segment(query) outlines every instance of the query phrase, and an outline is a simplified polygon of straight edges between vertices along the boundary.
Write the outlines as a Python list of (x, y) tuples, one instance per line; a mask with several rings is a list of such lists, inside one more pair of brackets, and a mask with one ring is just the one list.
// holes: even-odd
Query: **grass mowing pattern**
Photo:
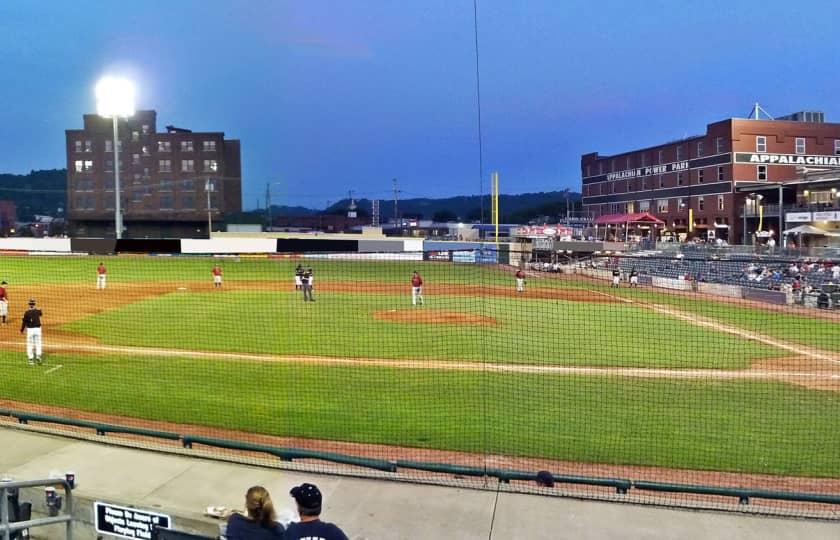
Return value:
[[(0, 392), (7, 398), (107, 413), (241, 430), (248, 432), (417, 447), (603, 463), (629, 464), (821, 477), (840, 477), (840, 430), (835, 429), (840, 410), (840, 396), (827, 392), (814, 392), (778, 383), (736, 382), (699, 382), (549, 375), (485, 374), (480, 385), (474, 373), (359, 367), (332, 367), (235, 361), (217, 362), (177, 358), (167, 359), (141, 357), (50, 355), (49, 363), (65, 365), (60, 371), (43, 376), (44, 368), (27, 368), (20, 354), (0, 353)], [(491, 430), (486, 441), (479, 422), (464, 422), (465, 417), (485, 408)], [(493, 397), (485, 405), (483, 393)]]

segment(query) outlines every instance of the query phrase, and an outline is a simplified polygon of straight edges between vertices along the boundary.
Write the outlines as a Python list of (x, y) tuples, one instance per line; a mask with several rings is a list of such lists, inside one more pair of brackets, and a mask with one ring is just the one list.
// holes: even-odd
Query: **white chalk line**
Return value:
[(44, 372), (45, 375), (52, 373), (63, 367), (62, 363), (51, 368)]
[[(709, 380), (770, 380), (782, 378), (809, 380), (825, 379), (826, 373), (803, 371), (784, 371), (749, 369), (737, 370), (705, 369), (606, 367), (572, 366), (472, 362), (458, 361), (383, 359), (277, 355), (250, 353), (231, 353), (158, 348), (99, 345), (52, 342), (44, 349), (99, 353), (114, 353), (143, 356), (170, 357), (227, 360), (243, 360), (292, 364), (307, 364), (341, 366), (369, 366), (387, 368), (500, 373), (547, 374), (658, 379)], [(0, 341), (0, 346), (23, 348), (18, 342)]]
[(623, 302), (640, 306), (650, 310), (688, 322), (696, 326), (704, 327), (738, 336), (743, 338), (752, 340), (800, 355), (840, 365), (840, 360), (837, 355), (828, 352), (797, 344), (793, 344), (773, 338), (754, 332), (731, 326), (697, 315), (685, 313), (662, 305), (633, 300), (594, 290), (588, 290), (590, 292)]

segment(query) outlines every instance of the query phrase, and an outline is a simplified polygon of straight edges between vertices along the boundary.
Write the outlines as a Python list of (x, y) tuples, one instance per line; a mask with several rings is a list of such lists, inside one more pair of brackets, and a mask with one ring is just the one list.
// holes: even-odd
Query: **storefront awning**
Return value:
[(644, 212), (640, 213), (620, 214), (609, 214), (600, 216), (594, 220), (594, 223), (598, 225), (618, 224), (629, 223), (647, 223), (664, 224), (664, 221), (660, 220), (648, 212)]

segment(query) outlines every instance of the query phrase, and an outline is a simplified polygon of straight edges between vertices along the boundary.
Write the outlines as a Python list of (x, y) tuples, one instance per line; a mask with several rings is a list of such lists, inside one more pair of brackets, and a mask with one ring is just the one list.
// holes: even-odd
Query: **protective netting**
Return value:
[[(503, 489), (723, 508), (737, 507), (739, 495), (661, 491), (668, 484), (840, 496), (840, 290), (840, 268), (832, 261), (664, 258), (655, 256), (593, 257), (579, 262), (523, 264), (522, 291), (517, 291), (516, 266), (422, 260), (423, 253), (365, 257), (342, 254), (269, 257), (3, 257), (0, 272), (9, 296), (9, 317), (2, 329), (0, 404), (5, 413), (31, 413), (167, 432), (182, 436), (171, 441), (138, 435), (108, 435), (140, 446), (177, 448), (263, 463), (280, 463), (266, 448), (299, 451), (287, 466), (455, 484), (494, 486), (503, 478)], [(837, 517), (838, 504), (776, 500), (752, 495), (743, 510)], [(29, 366), (20, 323), (31, 297), (42, 312), (43, 363)], [(563, 480), (551, 488), (539, 486), (528, 476), (544, 470)], [(411, 288), (414, 270), (422, 280), (422, 301)], [(103, 289), (96, 270), (101, 259), (107, 276)], [(296, 267), (312, 283), (295, 285)], [(221, 269), (221, 284), (214, 283), (213, 267)], [(370, 460), (347, 464), (347, 457)]]

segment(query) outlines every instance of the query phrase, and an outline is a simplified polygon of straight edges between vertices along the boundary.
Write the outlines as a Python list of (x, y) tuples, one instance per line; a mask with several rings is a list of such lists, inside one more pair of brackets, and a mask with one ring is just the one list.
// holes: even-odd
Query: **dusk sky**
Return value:
[[(357, 197), (390, 199), (392, 178), (398, 179), (404, 197), (477, 194), (479, 187), (473, 0), (373, 1), (202, 0), (123, 2), (87, 0), (0, 0), (0, 173), (65, 167), (64, 129), (81, 128), (83, 113), (95, 112), (94, 85), (100, 75), (112, 73), (133, 77), (138, 89), (138, 108), (158, 110), (158, 129), (168, 124), (200, 131), (221, 131), (242, 141), (243, 207), (263, 205), (266, 182), (283, 182), (272, 188), (273, 202), (322, 208), (354, 191)], [(503, 193), (580, 189), (579, 155), (595, 150), (607, 155), (704, 132), (707, 123), (734, 116), (746, 116), (756, 100), (774, 116), (805, 109), (825, 110), (827, 121), (840, 121), (840, 59), (836, 29), (838, 1), (775, 1), (478, 0), (478, 14), (485, 190), (491, 170), (499, 170)]]

